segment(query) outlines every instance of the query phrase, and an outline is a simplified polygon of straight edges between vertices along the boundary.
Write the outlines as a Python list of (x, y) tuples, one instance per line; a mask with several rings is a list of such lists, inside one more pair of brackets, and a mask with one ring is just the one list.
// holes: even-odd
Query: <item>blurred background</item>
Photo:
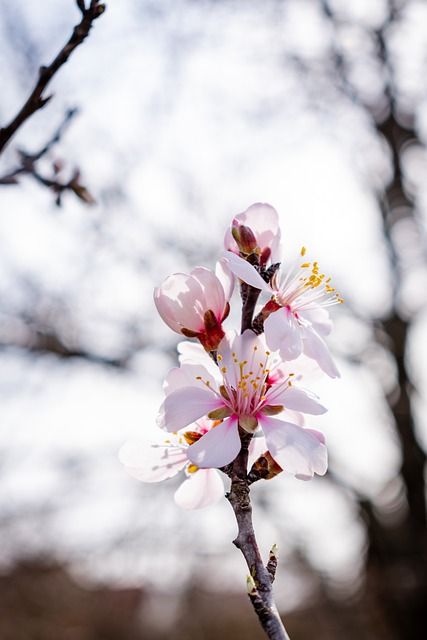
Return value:
[[(254, 485), (255, 527), (265, 556), (274, 541), (280, 546), (280, 568), (275, 585), (278, 604), (292, 639), (419, 639), (427, 637), (426, 507), (424, 474), (427, 440), (426, 239), (427, 209), (427, 3), (415, 0), (124, 0), (110, 3), (86, 41), (53, 80), (53, 100), (21, 129), (0, 160), (0, 199), (0, 637), (4, 640), (259, 639), (263, 636), (245, 594), (246, 567), (232, 543), (236, 527), (227, 501), (197, 512), (183, 512), (172, 502), (178, 479), (147, 486), (127, 477), (116, 456), (122, 442), (153, 430), (164, 375), (176, 362), (177, 337), (156, 317), (151, 290), (167, 275), (202, 263), (212, 268), (231, 218), (257, 200), (271, 203), (280, 213), (286, 261), (304, 244), (331, 277), (347, 303), (333, 310), (335, 326), (330, 342), (342, 374), (341, 380), (317, 379), (310, 385), (330, 411), (310, 424), (326, 432), (331, 458), (329, 475), (305, 484), (284, 476)], [(73, 0), (0, 1), (0, 123), (9, 122), (32, 89), (40, 64), (49, 62), (66, 41), (80, 14)], [(63, 123), (59, 138), (26, 175), (7, 180), (24, 156), (42, 149)], [(58, 192), (57, 183), (74, 185)]]

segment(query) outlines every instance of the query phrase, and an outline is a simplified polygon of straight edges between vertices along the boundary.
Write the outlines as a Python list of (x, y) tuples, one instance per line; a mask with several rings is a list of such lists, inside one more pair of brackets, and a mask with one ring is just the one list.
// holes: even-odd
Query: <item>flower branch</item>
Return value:
[(247, 472), (248, 460), (248, 448), (252, 435), (240, 429), (240, 434), (242, 446), (239, 454), (233, 464), (230, 472), (231, 484), (230, 492), (226, 496), (232, 506), (238, 526), (238, 535), (232, 542), (242, 553), (249, 569), (248, 586), (248, 594), (255, 612), (268, 638), (272, 640), (285, 640), (289, 638), (281, 620), (273, 598), (272, 585), (277, 565), (277, 558), (274, 565), (271, 555), (267, 566), (264, 565), (257, 542), (252, 520), (252, 510)]
[[(278, 562), (276, 545), (271, 548), (268, 561), (264, 564), (257, 542), (253, 525), (250, 486), (258, 480), (270, 480), (282, 472), (302, 480), (310, 480), (315, 474), (324, 475), (327, 469), (327, 449), (322, 432), (304, 426), (305, 414), (316, 416), (326, 411), (315, 394), (300, 386), (304, 368), (299, 357), (303, 352), (331, 377), (339, 375), (324, 339), (333, 326), (324, 307), (343, 301), (315, 262), (302, 262), (303, 248), (296, 264), (288, 271), (279, 274), (280, 231), (277, 212), (268, 204), (254, 204), (234, 219), (225, 236), (226, 253), (218, 263), (214, 272), (203, 267), (194, 268), (190, 274), (178, 273), (168, 277), (154, 292), (154, 300), (160, 316), (173, 331), (199, 343), (182, 342), (178, 345), (180, 365), (169, 372), (164, 383), (165, 398), (159, 410), (157, 425), (169, 434), (158, 443), (124, 444), (119, 457), (130, 474), (145, 482), (164, 480), (184, 470), (186, 479), (175, 494), (175, 501), (184, 508), (200, 508), (217, 501), (225, 494), (220, 472), (231, 478), (230, 489), (226, 496), (234, 512), (238, 527), (234, 544), (241, 552), (249, 569), (248, 594), (254, 610), (267, 636), (273, 640), (289, 640), (273, 599), (273, 586)], [(239, 280), (242, 304), (241, 333), (227, 332), (223, 325), (229, 313), (235, 277)], [(268, 294), (269, 298), (260, 309), (256, 307), (262, 294)]]

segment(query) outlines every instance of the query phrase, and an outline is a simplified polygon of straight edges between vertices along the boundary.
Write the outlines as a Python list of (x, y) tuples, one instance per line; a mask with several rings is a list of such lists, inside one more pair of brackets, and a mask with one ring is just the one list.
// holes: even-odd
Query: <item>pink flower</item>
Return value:
[[(160, 409), (158, 420), (159, 426), (171, 432), (177, 431), (203, 416), (221, 422), (188, 448), (188, 458), (200, 468), (221, 468), (234, 460), (242, 447), (238, 427), (254, 433), (262, 429), (268, 450), (277, 463), (286, 471), (298, 477), (312, 477), (314, 473), (325, 474), (327, 466), (327, 453), (323, 434), (300, 426), (297, 419), (293, 423), (294, 411), (316, 415), (326, 411), (314, 395), (291, 384), (295, 375), (286, 372), (284, 364), (276, 354), (272, 354), (267, 349), (263, 338), (248, 330), (241, 335), (224, 339), (218, 347), (218, 367), (213, 363), (205, 367), (206, 358), (198, 364), (187, 361), (168, 375), (166, 387), (166, 397)], [(285, 421), (272, 416), (283, 414), (290, 417)]]
[(229, 300), (232, 294), (234, 284), (234, 280), (232, 275), (222, 262), (217, 262), (216, 273), (204, 267), (197, 267), (189, 274), (179, 273), (169, 276), (154, 292), (154, 301), (160, 315), (166, 324), (173, 330), (188, 337), (197, 337), (207, 351), (215, 350), (224, 336), (222, 324), (229, 312)]
[(327, 307), (343, 302), (342, 298), (330, 284), (330, 278), (319, 272), (318, 262), (303, 262), (306, 248), (302, 248), (300, 257), (291, 269), (280, 277), (277, 271), (273, 277), (270, 285), (266, 283), (256, 270), (249, 262), (228, 251), (225, 259), (233, 273), (247, 284), (269, 293), (272, 297), (262, 310), (265, 335), (268, 346), (273, 350), (279, 350), (281, 357), (285, 360), (292, 360), (298, 358), (302, 352), (317, 362), (323, 371), (333, 378), (339, 377), (339, 372), (330, 354), (329, 349), (324, 339), (331, 331), (332, 323), (326, 310)]
[(259, 257), (261, 264), (265, 265), (269, 259), (275, 263), (279, 252), (280, 240), (281, 235), (277, 211), (270, 204), (257, 203), (252, 205), (242, 213), (235, 216), (232, 223), (231, 229), (227, 230), (225, 236), (224, 241), (225, 249), (234, 253), (248, 255), (255, 252)]
[(221, 475), (216, 469), (200, 469), (190, 461), (187, 455), (189, 445), (197, 440), (202, 434), (206, 433), (212, 424), (210, 420), (191, 425), (193, 430), (155, 440), (128, 441), (120, 449), (119, 458), (129, 474), (139, 480), (145, 482), (158, 482), (176, 475), (184, 469), (186, 478), (174, 494), (175, 502), (184, 509), (196, 509), (211, 505), (219, 500), (224, 494), (224, 487)]

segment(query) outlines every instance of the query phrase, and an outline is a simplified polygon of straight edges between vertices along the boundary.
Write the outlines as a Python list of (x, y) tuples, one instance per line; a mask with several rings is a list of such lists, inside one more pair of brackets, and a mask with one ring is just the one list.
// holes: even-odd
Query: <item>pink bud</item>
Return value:
[(241, 224), (238, 220), (234, 219), (232, 225), (231, 232), (234, 239), (241, 253), (245, 255), (249, 255), (253, 253), (257, 250), (257, 240), (254, 233), (248, 226)]
[[(168, 277), (154, 292), (154, 301), (158, 311), (163, 320), (173, 331), (192, 338), (197, 337), (207, 351), (215, 350), (225, 334), (221, 324), (229, 312), (229, 305), (228, 300), (232, 293), (232, 288), (225, 278), (224, 284), (215, 273), (204, 267), (197, 267), (190, 274), (178, 273)], [(225, 277), (225, 273), (221, 272), (221, 277)]]
[(241, 253), (245, 256), (255, 252), (259, 253), (261, 266), (266, 266), (267, 262), (276, 262), (280, 260), (280, 239), (281, 235), (280, 231), (278, 215), (275, 209), (267, 204), (261, 203), (257, 203), (252, 205), (245, 211), (236, 215), (232, 222), (231, 226), (226, 232), (224, 240), (224, 245), (226, 250), (237, 254)]

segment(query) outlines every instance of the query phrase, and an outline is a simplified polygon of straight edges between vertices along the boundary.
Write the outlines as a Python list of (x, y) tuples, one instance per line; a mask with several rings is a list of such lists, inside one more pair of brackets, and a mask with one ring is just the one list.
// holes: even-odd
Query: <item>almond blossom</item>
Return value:
[(185, 509), (196, 509), (208, 506), (218, 501), (224, 494), (224, 485), (219, 472), (215, 469), (201, 469), (189, 460), (187, 453), (190, 445), (198, 439), (212, 427), (212, 421), (206, 420), (191, 425), (191, 430), (156, 439), (128, 441), (120, 449), (119, 458), (129, 474), (139, 480), (148, 483), (158, 482), (175, 476), (181, 471), (185, 472), (186, 478), (176, 491), (174, 497), (176, 504)]
[(278, 350), (284, 360), (295, 360), (302, 353), (317, 361), (322, 370), (332, 378), (339, 377), (339, 372), (334, 362), (324, 339), (331, 331), (332, 325), (327, 308), (343, 302), (342, 298), (330, 284), (330, 279), (320, 272), (318, 262), (307, 262), (304, 258), (306, 251), (303, 246), (299, 258), (289, 270), (280, 276), (280, 271), (274, 274), (269, 284), (264, 280), (253, 265), (231, 252), (227, 252), (226, 261), (234, 274), (246, 283), (271, 295), (271, 299), (262, 310), (263, 325), (267, 344), (273, 350)]
[(154, 301), (158, 311), (163, 320), (172, 330), (185, 336), (198, 338), (206, 350), (215, 350), (225, 334), (222, 325), (230, 310), (229, 301), (233, 291), (234, 281), (233, 277), (223, 262), (217, 262), (216, 273), (204, 267), (197, 267), (188, 274), (178, 273), (172, 275), (165, 279), (161, 285), (154, 290)]
[(293, 385), (293, 372), (288, 373), (277, 353), (273, 354), (268, 350), (262, 336), (256, 336), (252, 330), (246, 330), (242, 335), (224, 338), (218, 348), (218, 367), (213, 363), (208, 367), (203, 363), (184, 363), (169, 374), (165, 390), (166, 397), (161, 407), (158, 418), (159, 426), (171, 432), (176, 432), (203, 416), (220, 422), (190, 446), (187, 453), (188, 459), (201, 468), (221, 468), (233, 461), (239, 453), (241, 446), (239, 426), (252, 434), (262, 430), (266, 445), (272, 457), (285, 471), (298, 477), (309, 478), (315, 473), (323, 475), (327, 468), (327, 454), (324, 437), (320, 432), (302, 427), (294, 416), (294, 412), (318, 415), (326, 411), (313, 394)]
[(262, 265), (266, 264), (269, 259), (273, 262), (277, 261), (279, 252), (281, 232), (280, 233), (279, 221), (277, 212), (271, 205), (263, 203), (257, 203), (252, 205), (242, 213), (236, 215), (233, 220), (231, 228), (226, 231), (224, 241), (225, 249), (237, 254), (250, 255), (252, 252), (257, 254)]

